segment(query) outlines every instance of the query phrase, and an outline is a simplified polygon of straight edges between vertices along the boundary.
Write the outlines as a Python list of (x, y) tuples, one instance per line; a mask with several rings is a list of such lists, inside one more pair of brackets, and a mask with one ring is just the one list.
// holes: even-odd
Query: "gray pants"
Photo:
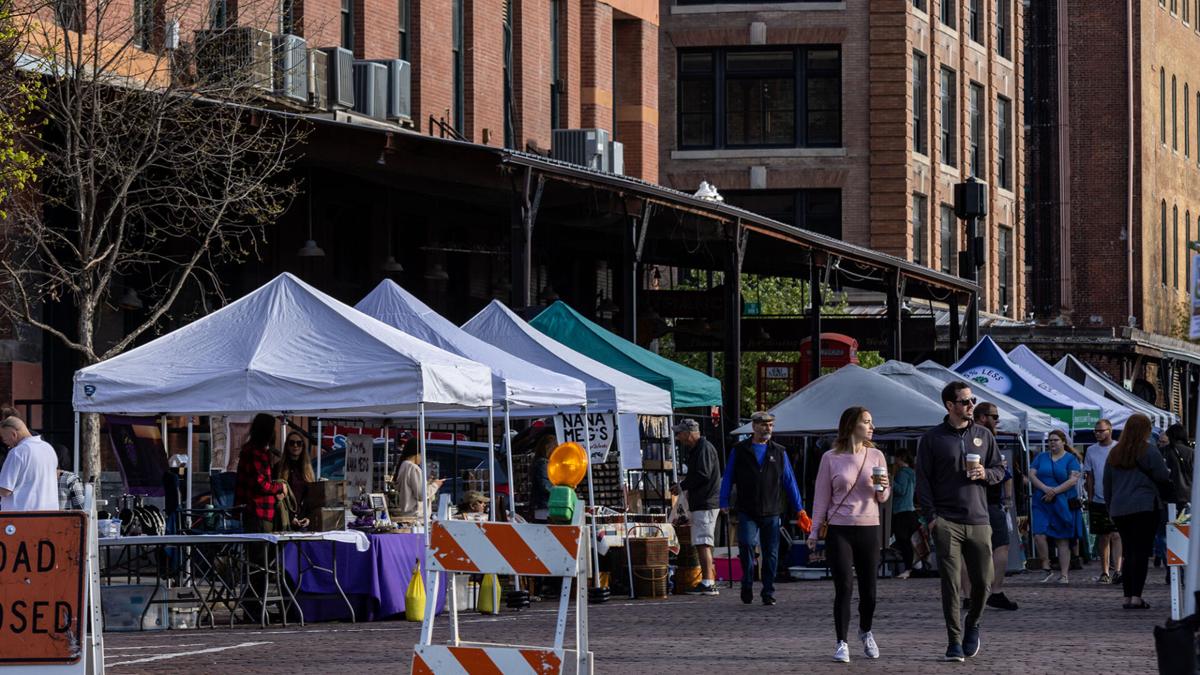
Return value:
[(975, 525), (961, 524), (938, 518), (933, 535), (935, 543), (941, 580), (942, 601), (949, 642), (953, 644), (961, 644), (963, 632), (960, 604), (960, 587), (961, 567), (965, 564), (972, 591), (966, 621), (968, 626), (979, 626), (993, 578), (991, 539), (991, 527), (987, 524)]

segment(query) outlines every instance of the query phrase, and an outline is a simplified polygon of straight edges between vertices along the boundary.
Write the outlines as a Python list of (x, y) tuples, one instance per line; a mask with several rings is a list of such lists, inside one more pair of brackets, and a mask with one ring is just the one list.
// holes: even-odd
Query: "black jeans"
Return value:
[(1143, 591), (1147, 574), (1149, 557), (1152, 555), (1155, 535), (1157, 531), (1160, 516), (1158, 511), (1147, 511), (1112, 517), (1121, 538), (1123, 549), (1122, 581), (1125, 597), (1140, 597)]
[(914, 549), (912, 543), (912, 535), (920, 528), (916, 511), (907, 511), (892, 514), (892, 524), (895, 541), (894, 547), (901, 554), (906, 570), (912, 570), (914, 562)]
[(837, 639), (844, 642), (847, 638), (854, 579), (857, 570), (859, 598), (860, 631), (870, 631), (876, 604), (876, 590), (877, 572), (880, 559), (880, 526), (847, 526), (829, 525), (826, 541), (826, 555), (831, 567), (835, 585), (834, 616)]

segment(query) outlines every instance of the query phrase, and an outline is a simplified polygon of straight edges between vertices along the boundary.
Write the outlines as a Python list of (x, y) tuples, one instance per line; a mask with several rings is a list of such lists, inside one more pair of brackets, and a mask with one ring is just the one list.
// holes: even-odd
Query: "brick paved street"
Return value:
[[(881, 601), (874, 628), (883, 656), (878, 662), (866, 660), (853, 640), (850, 667), (829, 661), (834, 643), (831, 608), (832, 587), (829, 581), (779, 585), (779, 604), (773, 608), (741, 605), (735, 591), (724, 591), (719, 598), (674, 597), (666, 601), (615, 601), (591, 608), (591, 635), (597, 673), (793, 672), (798, 673), (874, 672), (930, 674), (968, 669), (975, 673), (1155, 673), (1152, 627), (1168, 617), (1169, 605), (1161, 570), (1152, 568), (1146, 598), (1154, 607), (1148, 611), (1122, 610), (1119, 586), (1098, 586), (1088, 580), (1096, 574), (1095, 565), (1074, 574), (1071, 587), (1036, 584), (1033, 573), (1009, 578), (1009, 596), (1022, 606), (1017, 612), (988, 611), (985, 615), (982, 654), (965, 665), (937, 662), (945, 644), (936, 579), (880, 580)], [(300, 629), (261, 630), (245, 628), (106, 635), (107, 663), (112, 673), (342, 673), (407, 672), (420, 624), (387, 622), (370, 624), (319, 624)], [(464, 615), (461, 628), (464, 639), (548, 646), (553, 627), (552, 604), (540, 602), (532, 611), (491, 617)]]

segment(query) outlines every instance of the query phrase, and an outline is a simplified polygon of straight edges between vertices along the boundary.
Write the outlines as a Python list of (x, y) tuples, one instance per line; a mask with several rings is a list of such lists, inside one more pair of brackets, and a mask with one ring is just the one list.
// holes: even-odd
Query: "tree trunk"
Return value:
[[(86, 483), (95, 479), (98, 484), (102, 469), (100, 455), (100, 421), (98, 413), (81, 414), (80, 442), (81, 468), (82, 474), (80, 478)], [(77, 321), (78, 341), (85, 350), (80, 359), (82, 368), (97, 362), (94, 356), (94, 325), (95, 307), (90, 290), (90, 286), (85, 280), (85, 294), (80, 299), (79, 313)]]

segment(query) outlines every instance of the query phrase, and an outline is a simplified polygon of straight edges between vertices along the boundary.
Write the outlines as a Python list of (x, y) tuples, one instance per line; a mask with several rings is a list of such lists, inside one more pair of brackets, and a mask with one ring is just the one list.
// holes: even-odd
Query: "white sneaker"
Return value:
[(864, 653), (868, 658), (875, 659), (879, 658), (880, 653), (871, 631), (867, 631), (859, 634), (859, 636), (863, 643)]
[(850, 661), (848, 646), (845, 641), (838, 641), (836, 650), (833, 656), (834, 661), (845, 663), (849, 663)]

